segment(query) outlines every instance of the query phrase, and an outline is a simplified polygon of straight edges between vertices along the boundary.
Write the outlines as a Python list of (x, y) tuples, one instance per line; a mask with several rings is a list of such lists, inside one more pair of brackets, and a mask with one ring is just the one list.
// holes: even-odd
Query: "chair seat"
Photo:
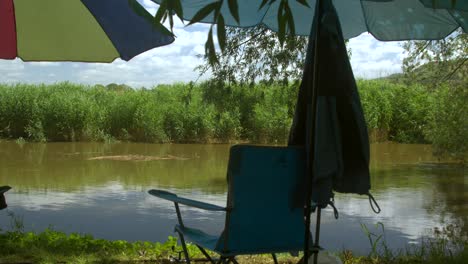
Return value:
[(188, 240), (202, 247), (212, 251), (216, 251), (216, 246), (219, 240), (220, 236), (212, 235), (206, 233), (201, 230), (193, 228), (190, 228), (185, 226), (183, 227), (178, 224), (175, 227), (176, 231), (181, 232), (187, 240)]

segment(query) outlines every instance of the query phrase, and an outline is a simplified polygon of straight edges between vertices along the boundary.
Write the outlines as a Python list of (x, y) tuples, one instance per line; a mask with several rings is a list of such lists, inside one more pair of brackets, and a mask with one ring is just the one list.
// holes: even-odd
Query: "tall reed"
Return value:
[[(159, 85), (150, 89), (133, 89), (125, 85), (91, 86), (79, 85), (66, 82), (49, 85), (30, 85), (24, 84), (0, 85), (0, 137), (14, 139), (21, 138), (32, 141), (106, 141), (119, 140), (145, 142), (227, 142), (235, 140), (263, 143), (273, 143), (282, 144), (286, 142), (294, 113), (298, 83), (286, 85), (280, 84), (230, 85), (213, 81), (208, 81), (197, 85), (190, 83), (178, 83), (171, 85)], [(441, 142), (438, 152), (445, 153), (444, 146), (459, 145), (458, 141), (443, 135), (466, 135), (466, 127), (463, 131), (463, 115), (468, 114), (464, 102), (459, 101), (466, 97), (466, 89), (454, 89), (450, 87), (444, 87), (434, 90), (418, 85), (395, 84), (384, 80), (358, 80), (358, 87), (371, 137), (375, 141), (390, 140), (407, 143), (422, 143)], [(453, 125), (450, 133), (440, 127), (444, 121), (462, 125)], [(466, 148), (457, 148), (457, 152), (466, 152)], [(448, 114), (449, 109), (456, 114)]]

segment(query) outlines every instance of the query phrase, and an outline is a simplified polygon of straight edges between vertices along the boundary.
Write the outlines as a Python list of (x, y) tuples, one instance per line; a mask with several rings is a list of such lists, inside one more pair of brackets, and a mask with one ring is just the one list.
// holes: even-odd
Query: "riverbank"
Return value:
[[(41, 233), (23, 232), (18, 230), (10, 232), (0, 233), (0, 263), (117, 263), (121, 262), (130, 263), (152, 262), (157, 263), (172, 263), (168, 260), (170, 255), (178, 255), (172, 250), (180, 251), (181, 247), (177, 245), (177, 238), (169, 237), (165, 243), (143, 242), (111, 241), (100, 239), (96, 239), (89, 235), (73, 234), (67, 235), (61, 232), (48, 229)], [(344, 250), (335, 254), (346, 264), (370, 264), (399, 263), (404, 264), (425, 263), (462, 264), (468, 257), (468, 240), (457, 237), (451, 237), (446, 234), (437, 236), (434, 240), (426, 240), (420, 246), (404, 249), (399, 252), (393, 252), (387, 249), (384, 243), (375, 242), (373, 249), (367, 256), (356, 256), (350, 251)], [(243, 256), (238, 258), (240, 263), (258, 264), (271, 263), (271, 258), (268, 254), (263, 256)], [(298, 259), (282, 253), (279, 257), (279, 263), (296, 263)], [(190, 254), (195, 257), (202, 257), (195, 245), (189, 245)]]
[[(50, 85), (0, 85), (0, 138), (40, 142), (69, 141), (122, 141), (164, 143), (213, 142), (224, 143), (236, 141), (269, 144), (284, 144), (287, 140), (294, 112), (298, 86), (297, 82), (286, 85), (273, 84), (239, 85), (228, 85), (211, 82), (196, 84), (159, 85), (151, 89), (133, 89), (127, 86), (112, 85), (104, 86), (87, 86), (68, 83), (61, 83)], [(465, 104), (468, 96), (466, 88), (440, 87), (436, 90), (419, 85), (398, 84), (383, 80), (358, 80), (358, 86), (371, 141), (394, 141), (402, 143), (432, 143), (437, 154), (463, 158), (468, 150), (465, 140), (468, 136), (466, 129), (468, 110)]]

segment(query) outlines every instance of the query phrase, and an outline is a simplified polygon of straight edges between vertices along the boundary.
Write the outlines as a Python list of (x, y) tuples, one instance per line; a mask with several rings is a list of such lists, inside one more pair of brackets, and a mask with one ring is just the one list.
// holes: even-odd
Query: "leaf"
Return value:
[(163, 18), (166, 12), (168, 7), (167, 2), (169, 0), (163, 0), (161, 3), (155, 16), (155, 21), (160, 22), (158, 23), (163, 23), (165, 19), (163, 21)]
[(226, 45), (226, 31), (224, 19), (222, 15), (220, 15), (218, 16), (217, 27), (217, 33), (220, 47), (223, 52), (224, 52)]
[(153, 17), (144, 7), (143, 7), (135, 0), (128, 0), (128, 2), (131, 7), (136, 13), (137, 14), (145, 19), (151, 23), (153, 27), (157, 29), (161, 32), (167, 35), (172, 36), (173, 36), (172, 32), (170, 31), (159, 22), (161, 21)]
[(240, 20), (239, 13), (238, 4), (237, 0), (228, 0), (228, 4), (231, 15), (232, 15), (238, 24), (240, 24)]
[(270, 0), (262, 0), (262, 3), (260, 5), (259, 10), (263, 8), (268, 2)]
[(278, 39), (282, 47), (285, 39), (286, 29), (286, 21), (285, 16), (283, 13), (284, 6), (285, 2), (284, 0), (281, 0), (280, 6), (279, 7), (277, 16), (278, 24)]
[(297, 2), (309, 8), (310, 8), (310, 6), (307, 2), (306, 0), (296, 0)]
[(153, 24), (155, 28), (156, 28), (161, 32), (169, 36), (174, 36), (174, 34), (163, 25), (161, 23), (157, 22), (154, 23), (156, 24)]
[(169, 22), (171, 30), (173, 29), (174, 25), (173, 16), (171, 15), (169, 15)]
[(212, 38), (212, 28), (211, 26), (209, 33), (208, 32), (208, 37), (205, 43), (205, 55), (208, 56), (208, 59), (210, 55), (209, 53), (210, 47), (209, 49), (210, 41)]
[(207, 5), (198, 11), (193, 17), (188, 25), (191, 25), (195, 23), (199, 22), (209, 15), (209, 14), (217, 9), (219, 5), (219, 2), (214, 2), (212, 3)]
[(205, 44), (205, 53), (207, 54), (210, 65), (215, 65), (219, 63), (217, 58), (213, 40), (213, 30), (212, 32), (213, 26), (211, 26), (209, 33), (208, 38)]
[(276, 1), (278, 0), (263, 0), (258, 10), (262, 9), (266, 4), (270, 5)]
[(183, 10), (180, 0), (172, 0), (174, 1), (173, 4), (173, 8), (175, 12), (179, 18), (180, 19), (183, 21)]
[(288, 26), (289, 24), (290, 35), (295, 35), (295, 25), (294, 18), (292, 14), (292, 12), (289, 6), (288, 2), (286, 2), (284, 7), (285, 9), (285, 17), (286, 15), (285, 21), (286, 19)]

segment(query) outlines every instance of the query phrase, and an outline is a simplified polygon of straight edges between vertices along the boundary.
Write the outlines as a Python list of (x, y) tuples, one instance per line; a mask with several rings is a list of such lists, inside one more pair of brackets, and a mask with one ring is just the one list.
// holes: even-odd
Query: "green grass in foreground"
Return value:
[[(169, 263), (168, 259), (170, 255), (177, 255), (172, 249), (181, 250), (177, 243), (177, 238), (169, 237), (166, 243), (114, 241), (93, 238), (92, 236), (73, 233), (68, 235), (62, 232), (48, 229), (41, 233), (24, 232), (19, 229), (14, 231), (0, 232), (0, 263), (115, 263), (119, 262), (134, 263), (142, 262)], [(455, 228), (449, 228), (436, 234), (436, 239), (424, 241), (421, 245), (396, 252), (389, 250), (383, 242), (370, 240), (373, 250), (368, 256), (356, 256), (350, 251), (345, 250), (337, 253), (345, 264), (413, 263), (465, 263), (468, 258), (467, 241), (466, 237), (456, 237)], [(239, 262), (256, 264), (267, 263), (272, 263), (272, 258), (268, 255), (260, 256), (245, 256), (238, 258)], [(280, 263), (296, 263), (298, 259), (285, 254), (279, 256)], [(195, 246), (189, 245), (190, 254), (196, 257), (201, 257)]]

